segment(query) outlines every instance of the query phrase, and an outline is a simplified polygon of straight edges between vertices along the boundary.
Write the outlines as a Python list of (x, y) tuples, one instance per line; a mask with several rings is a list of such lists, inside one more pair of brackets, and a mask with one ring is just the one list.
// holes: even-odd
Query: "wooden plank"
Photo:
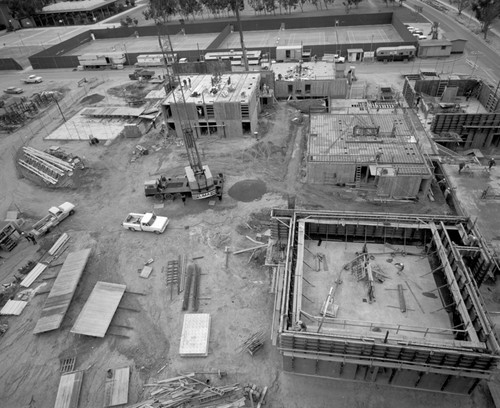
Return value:
[(20, 286), (28, 288), (45, 270), (47, 267), (47, 265), (42, 263), (37, 263), (36, 265), (30, 272), (23, 280), (20, 285)]
[(103, 282), (97, 282), (75, 323), (71, 331), (73, 333), (96, 337), (104, 337), (124, 293), (126, 289), (126, 285)]
[(49, 250), (48, 253), (53, 256), (59, 249), (59, 248), (69, 240), (69, 236), (67, 233), (63, 233), (59, 238)]
[(90, 248), (79, 251), (68, 254), (68, 255), (58, 275), (46, 300), (39, 319), (35, 327), (34, 332), (36, 334), (58, 329), (68, 309), (77, 286), (91, 252)]
[(55, 403), (54, 408), (77, 408), (78, 406), (79, 398), (83, 376), (83, 371), (78, 371), (72, 373), (61, 375), (60, 381), (57, 395)]
[(113, 406), (124, 404), (128, 403), (128, 396), (130, 372), (130, 367), (126, 366), (121, 368), (108, 370), (107, 376), (105, 384), (105, 390), (104, 407)]
[(149, 278), (149, 277), (153, 270), (153, 268), (149, 266), (144, 266), (144, 267), (141, 272), (140, 275), (141, 278), (145, 278), (145, 279)]
[(0, 311), (0, 315), (20, 315), (26, 306), (28, 302), (24, 301), (8, 300), (6, 304), (4, 306)]

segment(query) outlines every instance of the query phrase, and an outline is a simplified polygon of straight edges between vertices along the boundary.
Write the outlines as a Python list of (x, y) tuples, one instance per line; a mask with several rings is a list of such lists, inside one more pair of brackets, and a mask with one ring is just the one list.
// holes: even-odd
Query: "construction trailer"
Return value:
[(422, 58), (437, 57), (449, 57), (452, 52), (452, 43), (447, 40), (419, 40), (418, 57)]
[[(277, 99), (290, 97), (299, 99), (316, 98), (346, 98), (348, 87), (347, 79), (343, 78), (337, 78), (335, 70), (336, 64), (329, 62), (319, 61), (315, 62), (293, 63), (294, 62), (277, 63), (273, 63), (271, 69), (275, 74), (274, 92)], [(338, 65), (343, 67), (343, 63)]]
[(251, 135), (258, 131), (258, 113), (260, 109), (258, 94), (261, 79), (259, 73), (225, 73), (221, 75), (200, 75), (180, 76), (180, 84), (171, 92), (167, 96), (162, 105), (164, 119), (170, 132), (174, 132), (179, 138), (183, 138), (183, 131), (182, 127), (185, 122), (189, 122), (194, 129), (196, 138), (208, 134), (217, 134), (222, 137), (227, 138), (242, 137), (246, 134)]
[(86, 70), (111, 68), (112, 69), (123, 69), (123, 65), (126, 61), (125, 53), (121, 52), (106, 52), (101, 54), (84, 54), (78, 56), (79, 65), (79, 69)]
[(271, 339), (282, 355), (282, 370), (291, 373), (448, 393), (470, 394), (481, 380), (488, 380), (497, 369), (500, 347), (493, 325), (478, 288), (484, 280), (498, 273), (498, 266), (474, 223), (467, 217), (437, 215), (342, 212), (272, 209), (272, 247), (267, 251), (266, 264), (274, 267), (275, 306)]
[(370, 114), (365, 106), (364, 113), (352, 114), (311, 114), (306, 158), (307, 182), (314, 184), (345, 185), (357, 188), (362, 188), (373, 191), (378, 197), (395, 198), (415, 198), (419, 196), (425, 197), (430, 187), (433, 173), (421, 150), (413, 128), (405, 115), (389, 114)]
[(303, 59), (303, 47), (300, 45), (286, 45), (282, 46), (276, 46), (276, 61), (280, 62), (293, 61), (298, 61)]
[[(137, 63), (134, 63), (136, 67), (165, 67), (165, 57), (161, 54), (144, 54), (137, 56)], [(177, 61), (177, 54), (173, 54), (169, 53), (171, 54), (166, 54), (167, 65), (171, 65)]]

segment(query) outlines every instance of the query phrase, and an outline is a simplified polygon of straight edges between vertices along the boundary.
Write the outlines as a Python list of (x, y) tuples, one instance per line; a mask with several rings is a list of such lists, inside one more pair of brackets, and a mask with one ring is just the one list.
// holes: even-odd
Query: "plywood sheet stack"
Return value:
[(210, 329), (210, 314), (185, 314), (184, 319), (179, 352), (182, 357), (203, 357), (208, 356)]

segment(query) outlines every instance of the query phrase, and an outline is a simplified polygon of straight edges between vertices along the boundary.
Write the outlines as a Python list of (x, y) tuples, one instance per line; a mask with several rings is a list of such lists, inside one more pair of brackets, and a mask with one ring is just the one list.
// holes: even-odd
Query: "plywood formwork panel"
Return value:
[(453, 393), (468, 394), (470, 390), (475, 384), (478, 379), (464, 377), (460, 376), (451, 376), (448, 380), (444, 385), (443, 391)]
[(0, 315), (20, 315), (26, 306), (28, 302), (26, 301), (8, 300), (7, 302), (0, 311)]
[(34, 330), (34, 334), (55, 330), (59, 328), (68, 309), (77, 286), (91, 252), (90, 248), (78, 251), (68, 254), (68, 255), (58, 275), (46, 300), (39, 319)]
[(419, 376), (419, 372), (415, 371), (401, 370), (396, 370), (394, 375), (390, 384), (392, 385), (413, 388), (417, 382)]
[(104, 407), (120, 405), (128, 403), (128, 396), (130, 373), (130, 367), (123, 367), (121, 368), (108, 370), (105, 384), (104, 401)]
[(83, 376), (83, 371), (79, 371), (66, 374), (61, 376), (54, 408), (77, 408), (78, 406), (79, 398)]
[(36, 265), (30, 272), (23, 280), (20, 285), (27, 288), (46, 270), (47, 266), (46, 264), (41, 263), (37, 263)]
[(346, 363), (342, 363), (341, 367), (341, 371), (340, 378), (344, 379), (353, 380), (354, 380), (356, 375), (357, 369), (358, 366), (356, 364)]
[(179, 352), (182, 357), (194, 357), (207, 356), (208, 352), (210, 332), (210, 314), (200, 314), (188, 314), (184, 315), (183, 327), (181, 337)]
[(296, 373), (312, 375), (317, 375), (316, 364), (316, 360), (310, 359), (297, 358), (295, 361), (294, 368), (294, 372)]
[(416, 386), (417, 388), (436, 391), (440, 391), (445, 382), (448, 378), (448, 375), (443, 375), (432, 373), (421, 373), (421, 377)]
[(94, 288), (71, 330), (72, 333), (85, 335), (95, 337), (104, 337), (126, 289), (126, 285), (103, 282), (97, 282)]

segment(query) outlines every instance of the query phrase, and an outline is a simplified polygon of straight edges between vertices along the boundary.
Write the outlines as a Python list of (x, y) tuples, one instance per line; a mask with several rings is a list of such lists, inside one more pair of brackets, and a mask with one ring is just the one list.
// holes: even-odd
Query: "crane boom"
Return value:
[(203, 173), (203, 168), (200, 157), (195, 140), (193, 134), (193, 130), (190, 128), (184, 128), (183, 131), (184, 141), (188, 157), (189, 163), (195, 174)]

